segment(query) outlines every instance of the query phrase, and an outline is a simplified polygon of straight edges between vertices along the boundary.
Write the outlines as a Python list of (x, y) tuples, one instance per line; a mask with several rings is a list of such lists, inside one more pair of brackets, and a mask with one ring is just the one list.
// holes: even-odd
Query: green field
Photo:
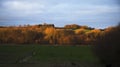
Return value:
[[(72, 64), (81, 63), (82, 65), (89, 64), (98, 64), (99, 62), (98, 58), (94, 55), (91, 49), (93, 47), (89, 46), (48, 46), (32, 45), (27, 45), (11, 46), (5, 45), (3, 46), (4, 45), (0, 46), (0, 66), (10, 65), (14, 67), (18, 66), (16, 65), (22, 65), (24, 66), (28, 64), (29, 65), (32, 67), (34, 67), (31, 65), (38, 65), (35, 67), (42, 65), (41, 67), (46, 65), (54, 64), (52, 65), (61, 64), (67, 64), (67, 66), (66, 67), (70, 65), (72, 62)], [(53, 67), (55, 66), (50, 66)], [(45, 66), (47, 67), (49, 66)]]

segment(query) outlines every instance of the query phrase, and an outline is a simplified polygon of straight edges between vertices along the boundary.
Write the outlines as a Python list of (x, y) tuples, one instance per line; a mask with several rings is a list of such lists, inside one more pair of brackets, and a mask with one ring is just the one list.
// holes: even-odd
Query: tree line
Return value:
[(105, 29), (97, 29), (86, 26), (81, 26), (76, 24), (66, 25), (63, 27), (54, 27), (54, 25), (52, 24), (45, 24), (43, 25), (30, 25), (20, 26), (22, 25), (18, 26), (0, 27), (0, 44), (34, 44), (47, 45), (45, 44), (54, 45), (89, 45), (96, 41), (99, 38), (112, 29), (114, 27), (109, 27)]

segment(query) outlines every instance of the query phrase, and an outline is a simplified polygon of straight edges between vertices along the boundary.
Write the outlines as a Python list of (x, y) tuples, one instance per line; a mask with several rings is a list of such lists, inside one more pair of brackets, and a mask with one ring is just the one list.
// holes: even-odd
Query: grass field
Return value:
[[(19, 65), (24, 65), (21, 67), (27, 66), (25, 65), (29, 65), (32, 67), (34, 66), (37, 67), (38, 66), (43, 65), (40, 67), (45, 67), (43, 66), (47, 65), (46, 67), (50, 66), (53, 67), (57, 67), (55, 66), (51, 66), (51, 64), (55, 65), (58, 64), (58, 66), (60, 67), (64, 67), (64, 66), (60, 66), (59, 64), (63, 64), (68, 66), (65, 66), (65, 67), (72, 67), (68, 65), (72, 64), (73, 64), (73, 66), (80, 63), (83, 65), (87, 65), (84, 63), (90, 64), (88, 65), (95, 64), (99, 62), (99, 61), (96, 56), (92, 53), (91, 48), (91, 46), (47, 46), (33, 45), (29, 45), (13, 46), (4, 45), (0, 46), (0, 67), (1, 65), (7, 67), (4, 65), (11, 65), (11, 67), (15, 67)], [(31, 65), (32, 64), (33, 64), (33, 66)], [(98, 65), (100, 66), (99, 63)], [(87, 66), (89, 67), (91, 66)], [(35, 65), (38, 65), (36, 66)]]

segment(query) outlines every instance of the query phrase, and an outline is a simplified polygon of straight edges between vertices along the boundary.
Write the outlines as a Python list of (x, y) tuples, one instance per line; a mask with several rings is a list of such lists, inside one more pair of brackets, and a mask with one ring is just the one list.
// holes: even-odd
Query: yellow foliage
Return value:
[(84, 34), (85, 33), (85, 29), (81, 28), (83, 29), (79, 29), (75, 30), (75, 34)]

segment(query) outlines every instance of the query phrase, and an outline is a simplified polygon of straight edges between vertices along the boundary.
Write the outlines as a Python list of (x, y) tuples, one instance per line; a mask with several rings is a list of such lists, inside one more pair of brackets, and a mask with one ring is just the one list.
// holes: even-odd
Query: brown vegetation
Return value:
[(17, 27), (18, 26), (14, 27), (16, 26), (8, 27), (0, 27), (0, 44), (34, 44), (32, 43), (37, 44), (43, 44), (41, 45), (45, 44), (58, 45), (87, 45), (91, 44), (97, 40), (95, 39), (97, 39), (103, 35), (103, 33), (112, 28), (108, 28), (108, 29), (104, 31), (105, 30), (96, 29), (86, 26), (81, 26), (76, 24), (66, 25), (63, 27), (54, 27), (54, 24), (40, 24), (38, 25), (27, 25), (21, 26), (21, 25)]

